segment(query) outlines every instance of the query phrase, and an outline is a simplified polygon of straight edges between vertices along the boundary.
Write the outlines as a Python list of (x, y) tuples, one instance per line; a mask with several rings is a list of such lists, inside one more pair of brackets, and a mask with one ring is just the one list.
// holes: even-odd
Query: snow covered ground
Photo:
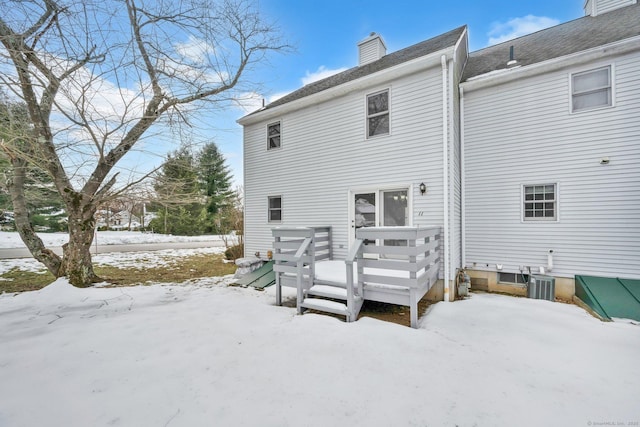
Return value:
[[(92, 260), (99, 265), (113, 265), (125, 268), (155, 267), (161, 265), (169, 265), (177, 262), (180, 257), (206, 253), (224, 253), (224, 248), (216, 247), (214, 248), (177, 249), (122, 253), (109, 253), (93, 255)], [(136, 244), (174, 242), (203, 241), (219, 241), (221, 236), (177, 236), (148, 233), (121, 231), (98, 232), (97, 240), (104, 245), (111, 245), (132, 243)], [(45, 266), (32, 258), (16, 259), (0, 259), (0, 275), (15, 268), (24, 271), (46, 273)], [(17, 232), (0, 232), (0, 248), (12, 248), (25, 247)], [(40, 233), (39, 235), (46, 246), (60, 246), (68, 241), (68, 236), (64, 233)]]
[(63, 278), (40, 291), (0, 296), (0, 426), (471, 426), (557, 426), (636, 425), (640, 420), (640, 362), (640, 327), (631, 323), (602, 323), (573, 305), (479, 293), (464, 301), (437, 304), (422, 318), (419, 330), (367, 318), (348, 324), (327, 316), (308, 314), (298, 317), (293, 308), (274, 306), (273, 289), (265, 292), (226, 286), (230, 277), (195, 280), (185, 284), (159, 285), (124, 288), (73, 289)]
[[(209, 235), (201, 236), (178, 236), (150, 233), (123, 231), (98, 231), (96, 237), (98, 244), (102, 245), (125, 244), (159, 243), (170, 242), (207, 241), (220, 241), (220, 236)], [(0, 231), (0, 248), (21, 248), (25, 247), (17, 232), (4, 232)], [(43, 241), (46, 246), (61, 246), (68, 241), (68, 233), (38, 233), (38, 235)]]
[[(348, 324), (331, 317), (309, 314), (297, 316), (293, 308), (274, 306), (274, 290), (258, 291), (227, 286), (232, 280), (231, 275), (172, 284), (118, 288), (76, 289), (62, 278), (40, 291), (0, 295), (0, 427), (27, 426), (391, 426), (557, 426), (639, 425), (640, 326), (627, 322), (603, 323), (572, 305), (486, 294), (474, 294), (465, 301), (435, 304), (422, 319), (418, 330), (367, 318)], [(100, 254), (93, 257), (96, 263), (135, 267), (171, 263), (181, 256), (222, 251), (221, 247), (148, 252)], [(35, 260), (2, 260), (0, 270), (13, 268), (44, 270)], [(134, 233), (112, 232), (98, 238), (121, 244)], [(149, 235), (168, 242), (174, 236)], [(7, 245), (2, 232), (0, 247)]]

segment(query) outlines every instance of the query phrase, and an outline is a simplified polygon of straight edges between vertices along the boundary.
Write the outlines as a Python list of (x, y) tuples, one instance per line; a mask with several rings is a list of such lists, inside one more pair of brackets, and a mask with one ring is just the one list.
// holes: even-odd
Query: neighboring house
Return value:
[[(272, 247), (271, 228), (278, 226), (331, 226), (334, 258), (344, 258), (358, 226), (438, 225), (444, 228), (441, 275), (448, 285), (433, 288), (431, 298), (453, 299), (452, 283), (459, 268), (467, 268), (475, 283), (493, 290), (518, 290), (519, 273), (543, 269), (558, 278), (558, 296), (571, 297), (574, 274), (602, 274), (640, 278), (640, 72), (640, 5), (628, 0), (598, 0), (585, 3), (586, 17), (469, 54), (466, 26), (388, 55), (383, 39), (374, 33), (359, 44), (359, 66), (308, 85), (239, 120), (244, 127), (245, 253), (265, 252)], [(548, 271), (548, 251), (552, 250), (553, 269)], [(500, 288), (499, 281), (512, 283)]]
[[(139, 217), (130, 214), (128, 211), (124, 210), (116, 212), (109, 210), (99, 210), (96, 214), (96, 226), (99, 228), (106, 228), (112, 230), (136, 230), (140, 229), (142, 225), (140, 222)], [(148, 219), (145, 215), (145, 224), (148, 224)]]
[[(479, 278), (484, 278), (489, 289), (506, 290), (514, 286), (499, 283), (521, 282), (520, 270), (548, 270), (548, 254), (552, 255), (551, 275), (555, 276), (557, 293), (566, 297), (573, 295), (574, 275), (640, 278), (640, 4), (628, 1), (587, 1), (585, 7), (585, 17), (472, 53), (464, 70), (462, 87), (464, 212), (463, 265), (482, 272), (473, 272)], [(608, 11), (613, 7), (631, 5)]]

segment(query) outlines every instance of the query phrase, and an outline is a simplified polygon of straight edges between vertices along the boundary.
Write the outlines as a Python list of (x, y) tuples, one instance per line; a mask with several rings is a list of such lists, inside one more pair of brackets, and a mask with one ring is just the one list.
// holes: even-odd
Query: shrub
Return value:
[(244, 246), (243, 244), (239, 244), (237, 245), (231, 246), (226, 249), (225, 254), (226, 259), (230, 260), (234, 260), (238, 258), (240, 258), (244, 256)]

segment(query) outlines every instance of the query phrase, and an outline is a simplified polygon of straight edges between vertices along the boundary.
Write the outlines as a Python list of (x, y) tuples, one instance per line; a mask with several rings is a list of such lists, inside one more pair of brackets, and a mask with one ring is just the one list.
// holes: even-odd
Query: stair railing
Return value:
[[(296, 264), (296, 272), (297, 294), (297, 310), (298, 314), (302, 314), (302, 304), (304, 300), (304, 282), (305, 284), (303, 271), (305, 263), (305, 255), (309, 249), (313, 240), (311, 237), (306, 237), (299, 248), (291, 260)], [(311, 277), (311, 282), (313, 279)]]
[[(354, 283), (354, 270), (353, 266), (354, 262), (361, 256), (364, 240), (360, 239), (356, 239), (353, 245), (350, 249), (345, 260), (347, 284), (346, 283), (347, 295), (347, 306), (349, 313), (347, 317), (348, 322), (356, 320), (360, 307), (356, 307), (355, 296), (363, 297), (363, 283), (361, 279), (362, 275), (358, 273), (357, 278), (358, 278)], [(360, 271), (360, 266), (357, 267)]]

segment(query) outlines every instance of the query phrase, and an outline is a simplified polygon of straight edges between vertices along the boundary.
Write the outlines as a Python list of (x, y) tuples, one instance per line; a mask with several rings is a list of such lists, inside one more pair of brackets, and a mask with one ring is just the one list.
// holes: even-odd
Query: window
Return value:
[(282, 218), (282, 196), (269, 196), (268, 199), (268, 222), (281, 222)]
[(269, 150), (281, 147), (281, 126), (280, 122), (276, 122), (267, 125), (267, 149)]
[(524, 201), (523, 210), (523, 218), (525, 221), (548, 220), (557, 220), (557, 197), (556, 184), (546, 184), (544, 185), (527, 185), (523, 186), (523, 197)]
[(572, 112), (579, 112), (603, 107), (612, 106), (611, 66), (587, 71), (571, 75), (572, 101)]
[(380, 135), (389, 135), (389, 90), (385, 90), (367, 96), (367, 138), (368, 138)]
[(512, 273), (498, 272), (498, 282), (502, 283), (517, 284), (527, 284), (529, 279), (529, 274), (521, 273)]

